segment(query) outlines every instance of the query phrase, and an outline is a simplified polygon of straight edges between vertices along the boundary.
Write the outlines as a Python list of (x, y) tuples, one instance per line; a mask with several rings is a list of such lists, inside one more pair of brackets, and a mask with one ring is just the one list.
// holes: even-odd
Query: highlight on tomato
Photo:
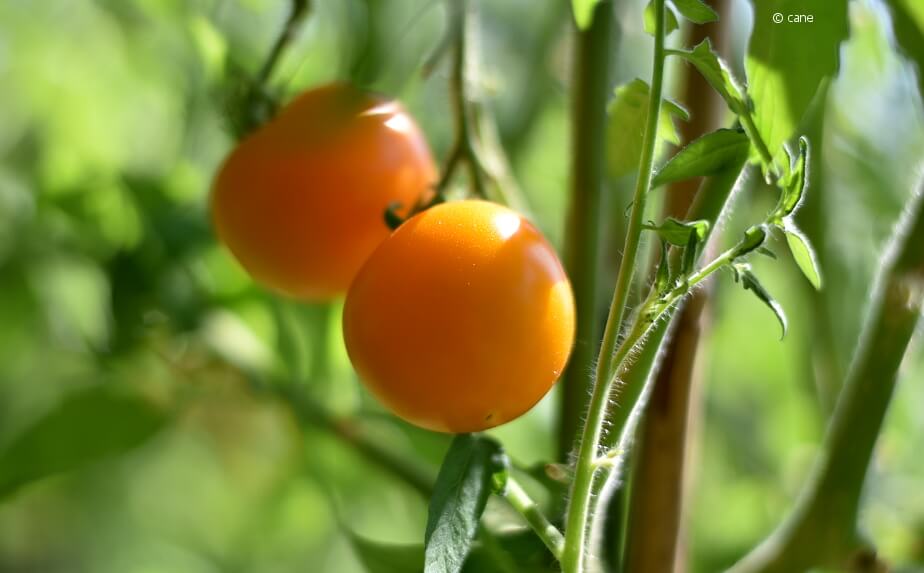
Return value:
[(564, 370), (574, 339), (575, 310), (571, 287), (564, 270), (551, 245), (531, 223), (511, 209), (483, 201), (471, 200), (440, 204), (410, 218), (376, 249), (358, 274), (348, 292), (343, 317), (344, 336), (349, 356), (366, 387), (392, 412), (411, 423), (435, 431), (458, 433), (479, 431), (508, 422), (528, 411), (548, 392)]
[(398, 214), (406, 214), (415, 203), (428, 197), (438, 174), (424, 135), (399, 103), (341, 82), (306, 91), (280, 110), (276, 117), (243, 140), (228, 156), (214, 181), (211, 206), (214, 225), (220, 239), (255, 280), (273, 291), (307, 301), (326, 301), (344, 293), (363, 262), (390, 233), (382, 215), (390, 205), (399, 204)]

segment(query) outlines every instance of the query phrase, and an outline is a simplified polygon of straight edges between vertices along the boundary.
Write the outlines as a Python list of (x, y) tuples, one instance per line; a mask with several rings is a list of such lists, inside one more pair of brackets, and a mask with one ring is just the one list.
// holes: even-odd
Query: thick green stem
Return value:
[(609, 65), (613, 34), (612, 4), (605, 0), (597, 6), (592, 26), (588, 30), (576, 32), (576, 40), (572, 102), (573, 128), (571, 138), (571, 158), (570, 202), (565, 234), (564, 261), (574, 291), (576, 303), (576, 343), (570, 360), (561, 382), (562, 394), (560, 403), (558, 457), (564, 463), (574, 448), (582, 416), (586, 410), (587, 400), (600, 330), (599, 301), (597, 294), (600, 272), (600, 249), (603, 233), (603, 193), (605, 182), (605, 136), (606, 108), (609, 91)]
[(593, 391), (578, 451), (566, 524), (566, 541), (562, 564), (564, 573), (583, 573), (588, 525), (590, 520), (590, 504), (596, 467), (595, 461), (600, 439), (610, 391), (613, 383), (614, 365), (621, 365), (628, 353), (648, 330), (639, 319), (620, 348), (616, 349), (617, 340), (635, 270), (647, 195), (650, 187), (662, 96), (664, 68), (665, 18), (665, 0), (655, 0), (655, 45), (650, 97), (639, 170), (623, 255), (597, 365)]
[(526, 521), (531, 528), (557, 559), (561, 559), (564, 542), (564, 538), (561, 533), (544, 515), (536, 502), (532, 500), (519, 483), (511, 477), (508, 477), (505, 490), (502, 495), (507, 501)]
[(876, 563), (875, 554), (858, 533), (857, 519), (865, 478), (892, 394), (900, 366), (924, 307), (924, 188), (912, 201), (912, 206), (898, 232), (882, 269), (852, 366), (845, 381), (823, 444), (823, 453), (792, 514), (780, 529), (732, 570), (742, 573), (762, 573), (806, 570), (816, 568), (872, 570)]

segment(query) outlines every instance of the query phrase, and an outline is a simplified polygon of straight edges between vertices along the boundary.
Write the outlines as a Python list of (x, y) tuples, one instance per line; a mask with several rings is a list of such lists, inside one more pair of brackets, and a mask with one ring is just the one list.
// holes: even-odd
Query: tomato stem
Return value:
[(625, 313), (631, 285), (634, 277), (647, 195), (650, 188), (662, 98), (665, 52), (665, 0), (654, 0), (655, 14), (654, 56), (649, 103), (639, 169), (622, 259), (600, 350), (589, 409), (582, 432), (576, 462), (575, 473), (566, 520), (566, 540), (562, 563), (564, 573), (583, 573), (588, 526), (590, 519), (590, 505), (596, 468), (595, 461), (614, 373), (627, 357), (628, 353), (643, 336), (642, 321), (637, 320), (630, 333), (617, 350), (618, 335)]
[(519, 513), (557, 559), (561, 558), (564, 542), (564, 538), (562, 534), (546, 517), (536, 503), (513, 477), (508, 477), (505, 490), (502, 495), (513, 508)]

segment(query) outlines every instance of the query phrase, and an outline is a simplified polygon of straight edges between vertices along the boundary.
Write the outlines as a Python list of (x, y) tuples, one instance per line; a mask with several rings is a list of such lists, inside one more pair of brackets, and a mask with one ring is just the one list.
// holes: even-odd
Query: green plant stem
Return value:
[(605, 136), (606, 108), (609, 91), (608, 73), (613, 33), (612, 4), (608, 1), (599, 2), (592, 26), (584, 31), (577, 30), (573, 79), (571, 153), (572, 158), (568, 213), (565, 232), (564, 263), (571, 281), (576, 301), (576, 342), (568, 365), (562, 377), (558, 429), (558, 460), (566, 463), (575, 445), (582, 416), (586, 410), (593, 364), (597, 354), (600, 325), (598, 286), (600, 273), (600, 249), (603, 233), (603, 196), (605, 181)]
[(623, 255), (596, 369), (593, 391), (579, 446), (566, 522), (566, 541), (562, 564), (564, 573), (583, 573), (588, 525), (590, 520), (590, 504), (596, 467), (595, 462), (615, 366), (620, 365), (637, 342), (633, 337), (645, 334), (639, 326), (644, 322), (638, 321), (619, 349), (615, 349), (635, 269), (647, 196), (650, 186), (662, 96), (665, 52), (665, 0), (655, 0), (655, 45), (650, 97), (639, 170)]
[(294, 39), (302, 23), (310, 11), (311, 7), (311, 0), (291, 0), (291, 9), (289, 15), (264, 62), (248, 87), (241, 102), (242, 107), (235, 135), (240, 139), (270, 119), (275, 112), (275, 103), (267, 94), (267, 85), (284, 52)]
[(922, 184), (894, 238), (883, 265), (851, 368), (845, 381), (823, 443), (823, 452), (794, 510), (780, 529), (733, 569), (736, 573), (761, 573), (799, 571), (815, 568), (872, 571), (876, 564), (875, 553), (858, 532), (857, 519), (866, 475), (906, 350), (924, 309), (924, 184)]
[(505, 490), (502, 495), (507, 501), (525, 520), (531, 528), (547, 547), (556, 559), (561, 559), (564, 542), (564, 538), (561, 533), (544, 515), (536, 502), (532, 500), (519, 483), (511, 477), (508, 477)]

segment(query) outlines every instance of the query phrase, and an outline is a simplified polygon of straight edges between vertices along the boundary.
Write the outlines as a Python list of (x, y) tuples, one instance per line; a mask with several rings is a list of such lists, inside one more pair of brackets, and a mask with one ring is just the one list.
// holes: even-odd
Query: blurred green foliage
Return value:
[[(257, 288), (212, 237), (207, 211), (210, 178), (230, 145), (226, 105), (230, 94), (259, 66), (287, 14), (287, 2), (270, 0), (6, 0), (0, 4), (0, 383), (0, 452), (0, 476), (10, 476), (38, 450), (17, 453), (16, 446), (46, 416), (69, 411), (77, 398), (105, 388), (157, 408), (156, 422), (96, 414), (126, 398), (106, 398), (86, 415), (101, 415), (109, 423), (78, 423), (65, 442), (42, 445), (42, 455), (64, 460), (85, 440), (105, 446), (77, 469), (27, 485), (0, 504), (0, 571), (174, 573), (233, 571), (363, 571), (344, 528), (375, 542), (420, 543), (427, 509), (417, 492), (365, 460), (322, 426), (305, 422), (264, 386), (284, 379), (300, 385), (333, 413), (358, 416), (362, 429), (434, 474), (449, 439), (408, 427), (388, 416), (359, 388), (339, 336), (339, 311), (277, 300)], [(768, 532), (789, 507), (816, 450), (829, 409), (818, 379), (818, 337), (829, 331), (836, 363), (847, 366), (884, 242), (920, 173), (924, 156), (924, 111), (914, 70), (896, 49), (888, 11), (876, 0), (851, 3), (850, 36), (821, 121), (820, 167), (803, 225), (818, 248), (827, 286), (821, 298), (813, 294), (792, 264), (757, 268), (790, 317), (790, 335), (780, 344), (772, 316), (746, 293), (719, 280), (711, 332), (704, 344), (705, 416), (697, 452), (690, 541), (691, 571), (710, 572), (732, 563)], [(554, 0), (487, 0), (481, 3), (482, 94), (497, 113), (501, 137), (539, 225), (560, 246), (566, 201), (568, 112), (568, 6)], [(421, 123), (438, 155), (451, 142), (444, 69), (422, 79), (418, 67), (443, 34), (444, 6), (434, 0), (316, 0), (313, 12), (281, 63), (272, 85), (284, 95), (336, 78), (349, 78), (402, 99)], [(924, 460), (915, 454), (924, 446), (924, 356), (919, 340), (910, 353), (870, 479), (864, 521), (887, 560), (924, 568)], [(516, 462), (526, 467), (553, 458), (553, 395), (522, 419), (493, 431)], [(642, 28), (643, 1), (620, 3), (621, 38), (614, 62), (616, 84), (646, 75), (651, 43)], [(726, 233), (770, 209), (772, 198), (752, 175)], [(747, 21), (751, 5), (739, 0), (728, 20)], [(507, 521), (506, 508), (489, 504), (487, 520)], [(734, 25), (735, 46), (744, 47), (747, 27)], [(149, 440), (130, 450), (132, 427)], [(613, 200), (613, 218), (622, 217), (625, 202)], [(731, 60), (739, 70), (745, 60), (740, 48)], [(625, 177), (611, 181), (616, 191), (628, 186)]]

